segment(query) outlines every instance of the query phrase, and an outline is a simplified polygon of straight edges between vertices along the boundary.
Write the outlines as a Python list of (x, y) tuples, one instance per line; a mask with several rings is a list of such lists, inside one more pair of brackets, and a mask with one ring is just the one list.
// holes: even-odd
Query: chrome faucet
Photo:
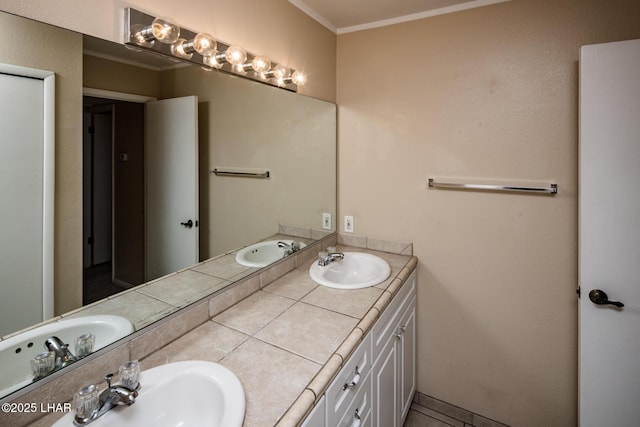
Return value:
[(297, 241), (293, 241), (290, 244), (283, 241), (278, 241), (277, 245), (279, 248), (284, 249), (284, 253), (283, 257), (285, 257), (291, 254), (300, 250), (301, 248), (301, 243)]
[[(114, 374), (107, 374), (104, 379), (107, 383), (107, 388), (97, 395), (97, 389), (95, 385), (90, 385), (82, 388), (76, 395), (76, 415), (74, 419), (74, 425), (79, 426), (84, 426), (94, 421), (117, 406), (129, 406), (135, 403), (140, 388), (139, 377), (139, 364), (135, 361), (125, 363), (120, 369), (121, 375), (121, 383), (113, 385), (112, 384)], [(127, 375), (126, 380), (123, 376), (123, 370), (132, 370), (132, 375)]]
[(45, 347), (50, 351), (54, 352), (55, 356), (55, 368), (58, 369), (63, 368), (77, 360), (77, 359), (71, 352), (68, 348), (68, 344), (66, 344), (56, 336), (53, 336), (45, 340)]
[(335, 247), (328, 247), (326, 251), (320, 251), (318, 254), (318, 265), (322, 266), (326, 266), (335, 261), (344, 259), (344, 253), (340, 252), (337, 252)]

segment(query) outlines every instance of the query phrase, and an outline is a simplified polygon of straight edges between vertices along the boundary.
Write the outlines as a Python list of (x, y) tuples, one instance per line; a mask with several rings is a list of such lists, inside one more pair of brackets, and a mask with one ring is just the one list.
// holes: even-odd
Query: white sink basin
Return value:
[[(242, 427), (245, 411), (245, 399), (244, 390), (238, 378), (227, 368), (216, 363), (201, 361), (186, 361), (167, 364), (141, 372), (140, 381), (141, 387), (135, 403), (130, 406), (118, 406), (90, 424), (93, 427), (105, 426), (136, 427)], [(53, 427), (73, 426), (74, 412), (64, 415)]]
[(334, 288), (343, 289), (358, 289), (373, 286), (386, 280), (390, 274), (390, 266), (386, 261), (379, 257), (371, 254), (359, 252), (344, 252), (344, 259), (334, 261), (326, 266), (321, 266), (316, 262), (310, 267), (309, 274), (312, 280), (321, 285)]
[[(242, 249), (236, 254), (236, 262), (244, 266), (262, 268), (284, 257), (286, 252), (285, 249), (279, 247), (277, 243), (282, 242), (288, 244), (292, 244), (295, 240), (271, 240), (257, 243)], [(306, 244), (302, 242), (297, 242), (300, 244), (300, 248), (304, 248)]]
[(47, 351), (44, 345), (46, 339), (55, 336), (61, 339), (64, 343), (69, 344), (69, 348), (73, 353), (75, 339), (83, 334), (92, 333), (95, 337), (94, 351), (104, 347), (130, 334), (135, 330), (130, 321), (123, 317), (110, 315), (95, 315), (55, 321), (19, 334), (5, 340), (0, 341), (0, 395), (5, 395), (21, 388), (31, 383), (33, 378), (31, 367), (31, 359), (43, 352)]

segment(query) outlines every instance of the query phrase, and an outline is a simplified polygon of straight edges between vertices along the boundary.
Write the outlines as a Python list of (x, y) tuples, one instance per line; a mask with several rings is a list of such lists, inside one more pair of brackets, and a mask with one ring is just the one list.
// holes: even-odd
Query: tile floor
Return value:
[(404, 424), (404, 427), (441, 427), (460, 426), (467, 427), (470, 425), (441, 413), (414, 403), (410, 409)]
[(111, 262), (105, 263), (84, 269), (83, 274), (83, 305), (87, 305), (125, 290), (126, 289), (111, 282), (111, 276)]
[(463, 409), (417, 392), (403, 427), (509, 427), (504, 424), (500, 423)]

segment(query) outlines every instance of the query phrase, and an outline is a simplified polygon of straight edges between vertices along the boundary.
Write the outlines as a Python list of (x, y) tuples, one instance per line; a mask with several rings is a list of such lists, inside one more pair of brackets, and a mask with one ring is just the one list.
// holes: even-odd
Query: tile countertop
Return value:
[(311, 260), (246, 298), (180, 338), (142, 360), (143, 369), (183, 360), (206, 360), (219, 363), (231, 369), (240, 379), (245, 389), (246, 407), (244, 426), (295, 426), (303, 419), (340, 369), (344, 360), (350, 355), (417, 264), (415, 257), (342, 246), (338, 246), (339, 252), (358, 251), (373, 253), (386, 260), (391, 265), (391, 275), (386, 281), (374, 287), (355, 290), (339, 290), (317, 285), (308, 275)]

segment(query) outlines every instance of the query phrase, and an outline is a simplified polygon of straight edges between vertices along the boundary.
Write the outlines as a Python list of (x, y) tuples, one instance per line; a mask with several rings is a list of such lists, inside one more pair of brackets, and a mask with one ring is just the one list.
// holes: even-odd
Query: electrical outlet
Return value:
[(331, 214), (329, 213), (323, 213), (322, 216), (322, 228), (326, 230), (331, 230)]
[(344, 232), (353, 233), (354, 231), (354, 217), (352, 216), (344, 216)]

